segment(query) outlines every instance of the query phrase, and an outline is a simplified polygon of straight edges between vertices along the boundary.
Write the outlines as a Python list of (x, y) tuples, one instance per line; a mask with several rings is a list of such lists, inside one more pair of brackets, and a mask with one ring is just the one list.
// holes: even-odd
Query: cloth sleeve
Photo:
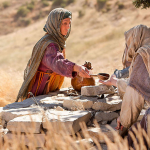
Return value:
[(129, 82), (129, 79), (125, 79), (121, 78), (123, 79), (118, 79), (117, 82), (117, 89), (118, 93), (121, 98), (122, 100), (125, 93), (127, 86)]
[(120, 120), (121, 124), (126, 128), (129, 128), (132, 124), (136, 122), (141, 111), (144, 105), (144, 99), (141, 94), (139, 94), (136, 90), (129, 86), (127, 86), (123, 99), (122, 106), (121, 105)]
[(77, 74), (73, 70), (74, 65), (76, 64), (64, 58), (63, 53), (60, 52), (59, 49), (58, 45), (54, 43), (52, 43), (46, 48), (44, 56), (41, 63), (48, 68), (54, 72), (60, 75), (67, 77), (73, 77)]
[(128, 78), (129, 76), (129, 67), (126, 68), (122, 70), (119, 70), (117, 68), (114, 72), (114, 73), (118, 79), (123, 78)]

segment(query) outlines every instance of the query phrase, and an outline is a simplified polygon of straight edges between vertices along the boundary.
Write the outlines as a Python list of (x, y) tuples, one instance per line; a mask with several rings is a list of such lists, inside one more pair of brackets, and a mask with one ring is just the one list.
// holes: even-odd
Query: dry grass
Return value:
[[(103, 140), (107, 145), (107, 150), (133, 150), (133, 148), (129, 148), (128, 143), (126, 138), (123, 139), (123, 138), (109, 126), (108, 127), (113, 133), (114, 138), (114, 142), (112, 142), (100, 129), (98, 133), (98, 138), (93, 137), (95, 136), (90, 136), (87, 130), (86, 124), (82, 123), (80, 124), (83, 134), (83, 138), (87, 140), (82, 140), (81, 135), (77, 132), (76, 136), (72, 130), (72, 136), (68, 135), (68, 130), (64, 125), (57, 122), (53, 123), (53, 124), (47, 121), (47, 130), (46, 135), (43, 131), (44, 137), (45, 143), (43, 146), (43, 141), (39, 138), (40, 139), (35, 138), (37, 134), (29, 133), (22, 133), (22, 134), (19, 132), (19, 126), (18, 128), (18, 132), (14, 133), (14, 131), (11, 136), (4, 136), (4, 144), (2, 138), (0, 138), (0, 149), (3, 150), (9, 149), (14, 150), (21, 150), (19, 149), (26, 150), (24, 149), (32, 150), (37, 149), (37, 145), (41, 144), (43, 150), (56, 150), (54, 149), (61, 150), (85, 150), (89, 149), (94, 146), (93, 145), (97, 147), (97, 150), (102, 150), (101, 144), (98, 142)], [(135, 138), (131, 132), (130, 134), (134, 142), (136, 150), (146, 150), (146, 148), (144, 144), (142, 136), (144, 136), (147, 142), (150, 143), (150, 140), (148, 136), (143, 129), (141, 129), (138, 125), (138, 130), (134, 128), (134, 132), (135, 132), (137, 136)], [(98, 129), (100, 127), (99, 126), (95, 121), (95, 125)], [(92, 139), (93, 143), (88, 142), (88, 139)], [(25, 146), (26, 141), (28, 141), (28, 147)], [(25, 128), (24, 126), (20, 128)], [(34, 127), (34, 122), (33, 125)], [(138, 140), (139, 142), (136, 141)]]
[(7, 104), (14, 102), (16, 99), (16, 97), (17, 95), (22, 82), (21, 76), (17, 73), (15, 73), (11, 71), (9, 71), (9, 73), (3, 70), (1, 70), (0, 75), (0, 107), (4, 107)]

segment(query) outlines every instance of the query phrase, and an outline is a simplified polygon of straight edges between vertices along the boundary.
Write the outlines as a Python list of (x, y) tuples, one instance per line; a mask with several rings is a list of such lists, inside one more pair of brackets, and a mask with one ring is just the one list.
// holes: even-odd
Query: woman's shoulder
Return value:
[(50, 49), (59, 50), (59, 47), (57, 43), (51, 42), (47, 47), (47, 49)]
[(59, 48), (58, 44), (57, 44), (53, 42), (52, 42), (47, 46), (50, 47), (54, 47)]

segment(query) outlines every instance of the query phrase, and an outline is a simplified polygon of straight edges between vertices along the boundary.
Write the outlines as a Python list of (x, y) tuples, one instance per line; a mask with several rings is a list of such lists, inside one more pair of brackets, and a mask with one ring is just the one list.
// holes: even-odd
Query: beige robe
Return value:
[[(136, 122), (139, 115), (144, 105), (144, 99), (136, 90), (131, 87), (127, 85), (127, 81), (122, 79), (119, 79), (117, 82), (118, 93), (122, 95), (123, 96), (123, 100), (121, 108), (120, 117), (121, 124), (125, 127), (128, 128), (134, 123)], [(125, 87), (127, 88), (124, 88)]]
[(129, 73), (129, 82), (125, 82), (127, 81), (121, 79), (117, 81), (118, 92), (123, 99), (123, 101), (120, 114), (120, 120), (122, 125), (127, 128), (137, 121), (137, 119), (144, 105), (144, 102), (150, 103), (150, 28), (144, 25), (138, 25), (125, 32), (125, 37), (126, 47), (123, 56), (122, 61), (125, 68), (126, 66), (126, 61), (131, 62)]

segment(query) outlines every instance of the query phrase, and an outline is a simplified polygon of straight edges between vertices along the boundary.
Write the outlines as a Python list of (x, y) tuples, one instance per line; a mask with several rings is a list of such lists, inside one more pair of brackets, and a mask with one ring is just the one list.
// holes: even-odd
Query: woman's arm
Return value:
[(46, 48), (44, 56), (42, 60), (42, 64), (54, 72), (59, 74), (63, 76), (70, 77), (74, 77), (74, 72), (78, 72), (78, 74), (82, 77), (89, 78), (90, 76), (88, 70), (89, 69), (87, 69), (83, 66), (78, 65), (64, 58), (63, 53), (60, 52), (59, 49), (58, 45), (54, 43), (52, 43)]
[(75, 64), (73, 70), (76, 72), (78, 72), (78, 75), (85, 78), (90, 78), (89, 71), (86, 67), (79, 65)]

